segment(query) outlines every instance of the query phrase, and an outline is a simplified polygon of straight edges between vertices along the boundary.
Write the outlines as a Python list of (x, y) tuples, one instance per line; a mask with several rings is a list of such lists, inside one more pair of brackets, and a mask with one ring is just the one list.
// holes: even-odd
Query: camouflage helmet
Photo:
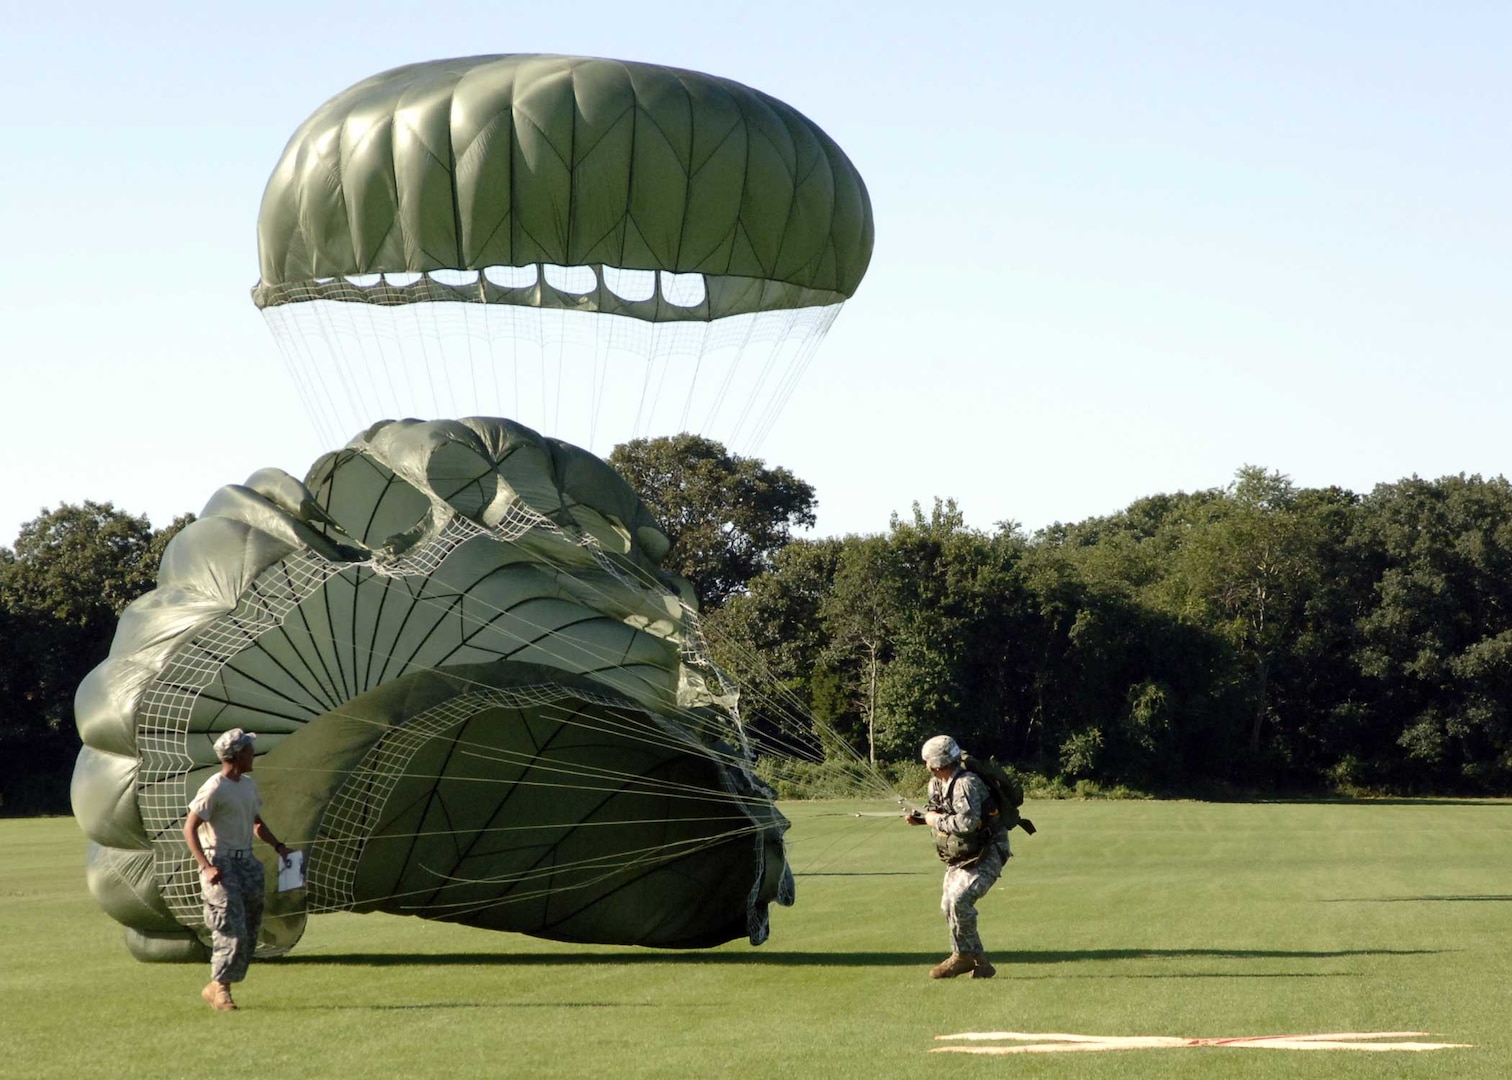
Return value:
[(926, 740), (921, 749), (921, 756), (924, 763), (931, 768), (943, 768), (960, 760), (962, 750), (953, 738), (947, 735), (939, 735)]

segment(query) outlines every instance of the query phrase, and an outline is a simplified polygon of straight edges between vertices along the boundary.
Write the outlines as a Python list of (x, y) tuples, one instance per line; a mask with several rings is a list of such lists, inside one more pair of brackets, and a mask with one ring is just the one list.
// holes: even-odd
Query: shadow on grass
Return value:
[(1384, 806), (1478, 806), (1512, 808), (1512, 799), (1493, 797), (1384, 797), (1314, 796), (1277, 796), (1269, 797), (1253, 796), (1216, 799), (1211, 801), (1234, 804), (1257, 805), (1321, 805), (1364, 808)]
[(889, 876), (920, 876), (939, 877), (939, 871), (932, 870), (906, 871), (845, 872), (804, 871), (794, 870), (794, 878), (827, 877), (866, 877)]
[(704, 1008), (723, 1009), (728, 1007), (720, 1002), (660, 1004), (649, 1002), (512, 1001), (508, 1002), (452, 1002), (292, 1005), (269, 1006), (269, 1011), (394, 1011), (469, 1009), (498, 1009), (503, 1010), (526, 1009), (651, 1009), (675, 1008), (679, 1010)]
[(1512, 902), (1512, 895), (1505, 894), (1436, 895), (1383, 897), (1336, 898), (1323, 899), (1322, 903), (1403, 903), (1426, 902)]
[[(495, 953), (361, 953), (292, 955), (261, 962), (283, 965), (370, 966), (578, 966), (598, 964), (624, 966), (655, 964), (872, 967), (933, 965), (942, 958), (938, 952), (803, 952), (754, 950), (737, 952), (694, 951)], [(1364, 956), (1415, 956), (1435, 954), (1444, 950), (1417, 949), (1291, 950), (1201, 949), (1095, 949), (1089, 950), (1015, 951), (993, 954), (1004, 963), (1025, 965), (1160, 959), (1211, 958), (1246, 960), (1291, 959), (1334, 959)]]

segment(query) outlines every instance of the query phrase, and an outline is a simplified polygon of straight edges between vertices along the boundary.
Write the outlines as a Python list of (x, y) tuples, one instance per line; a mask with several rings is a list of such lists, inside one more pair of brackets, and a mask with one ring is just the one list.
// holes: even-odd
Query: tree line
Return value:
[[(1010, 522), (989, 531), (969, 528), (951, 499), (894, 518), (886, 533), (791, 542), (774, 554), (771, 567), (707, 617), (732, 667), (758, 668), (861, 752), (883, 762), (911, 758), (921, 741), (938, 731), (1047, 778), (1164, 793), (1244, 792), (1509, 793), (1512, 779), (1512, 487), (1502, 477), (1457, 476), (1383, 484), (1364, 496), (1339, 488), (1299, 488), (1277, 472), (1245, 466), (1225, 488), (1144, 497), (1118, 513), (1026, 533)], [(776, 724), (759, 700), (748, 709), (751, 722)]]
[[(746, 685), (744, 719), (778, 737), (793, 710), (811, 715), (833, 754), (856, 752), (880, 764), (910, 760), (925, 737), (940, 732), (1049, 780), (1172, 793), (1313, 791), (1508, 794), (1512, 781), (1512, 489), (1502, 477), (1409, 478), (1360, 495), (1340, 488), (1297, 488), (1286, 476), (1248, 465), (1224, 488), (1143, 497), (1118, 513), (1026, 532), (1013, 523), (973, 529), (950, 498), (896, 517), (882, 533), (818, 539), (793, 538), (815, 521), (816, 493), (792, 472), (730, 453), (717, 442), (684, 435), (624, 443), (609, 457), (664, 521), (675, 544), (667, 567), (695, 582), (718, 659)], [(106, 502), (61, 506), (24, 525), (13, 547), (0, 548), (0, 814), (68, 811), (68, 781), (77, 748), (71, 695), (84, 674), (106, 656), (120, 610), (152, 586), (162, 551), (191, 515), (161, 529)]]

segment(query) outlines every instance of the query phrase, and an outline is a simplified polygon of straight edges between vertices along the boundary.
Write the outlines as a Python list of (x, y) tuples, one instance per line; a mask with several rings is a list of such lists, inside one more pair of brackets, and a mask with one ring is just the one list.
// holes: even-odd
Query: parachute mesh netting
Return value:
[(304, 483), (271, 469), (218, 493), (166, 551), (157, 588), (126, 609), (110, 656), (81, 685), (75, 709), (84, 743), (73, 784), (75, 810), (91, 839), (90, 885), (144, 959), (194, 955), (203, 931), (195, 872), (181, 833), (188, 799), (218, 767), (212, 742), (231, 726), (259, 731), (257, 779), (271, 828), (310, 853), (308, 888), (296, 896), (272, 894), (263, 952), (291, 948), (309, 911), (386, 910), (570, 940), (689, 946), (767, 934), (767, 904), (793, 897), (782, 844), (786, 823), (751, 770), (754, 757), (729, 684), (707, 656), (695, 614), (656, 563), (667, 541), (623, 480), (594, 456), (504, 420), (382, 423), (316, 464)]

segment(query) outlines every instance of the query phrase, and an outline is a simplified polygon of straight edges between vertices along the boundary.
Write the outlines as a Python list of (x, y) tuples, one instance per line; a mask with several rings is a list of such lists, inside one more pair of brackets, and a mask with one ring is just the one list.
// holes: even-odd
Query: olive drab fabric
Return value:
[(219, 491), (165, 551), (156, 588), (126, 608), (109, 656), (79, 686), (75, 713), (83, 743), (72, 785), (74, 812), (91, 841), (87, 880), (100, 905), (127, 929), (128, 945), (143, 960), (202, 960), (208, 936), (181, 826), (192, 794), (218, 767), (215, 740), (234, 727), (254, 733), (262, 817), (281, 839), (308, 854), (306, 888), (268, 895), (261, 953), (284, 952), (297, 942), (310, 911), (388, 911), (564, 940), (685, 947), (767, 935), (767, 904), (793, 896), (781, 838), (787, 824), (747, 768), (731, 688), (708, 660), (681, 582), (658, 570), (668, 539), (629, 486), (599, 458), (507, 420), (381, 422), (315, 463), (303, 482), (272, 468)]
[(962, 766), (982, 779), (993, 794), (999, 824), (1006, 832), (1017, 826), (1032, 836), (1037, 830), (1033, 822), (1020, 813), (1024, 800), (1023, 783), (994, 759), (975, 757), (963, 751), (960, 756)]
[[(378, 74), (334, 96), (297, 129), (266, 187), (258, 223), (261, 277), (253, 296), (259, 307), (319, 298), (386, 304), (441, 299), (607, 311), (652, 321), (720, 318), (734, 313), (830, 305), (852, 296), (868, 265), (873, 243), (873, 215), (865, 187), (852, 162), (820, 128), (784, 102), (728, 79), (651, 64), (555, 55), (499, 55), (423, 62)], [(659, 287), (651, 297), (620, 296), (602, 277), (588, 294), (562, 293), (542, 279), (517, 288), (480, 274), (464, 283), (426, 272), (549, 265), (602, 267), (703, 274), (708, 295), (688, 308), (669, 301)], [(355, 289), (346, 277), (373, 274), (423, 275)]]

